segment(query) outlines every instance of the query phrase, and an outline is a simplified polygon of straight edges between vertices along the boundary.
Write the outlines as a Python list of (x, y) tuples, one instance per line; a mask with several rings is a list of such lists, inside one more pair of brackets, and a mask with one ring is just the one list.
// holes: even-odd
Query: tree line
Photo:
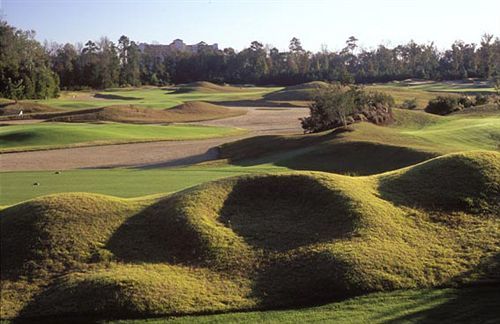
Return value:
[(99, 89), (120, 86), (160, 85), (186, 83), (200, 80), (223, 83), (291, 85), (316, 80), (364, 83), (382, 82), (412, 78), (432, 80), (474, 78), (490, 79), (500, 77), (500, 39), (489, 34), (483, 35), (479, 44), (457, 41), (448, 49), (441, 51), (433, 44), (418, 44), (412, 41), (392, 48), (381, 45), (374, 49), (363, 49), (358, 46), (358, 41), (354, 36), (347, 39), (345, 47), (338, 51), (321, 50), (315, 53), (304, 49), (299, 39), (291, 38), (288, 51), (279, 51), (276, 47), (265, 46), (257, 41), (251, 42), (250, 46), (238, 52), (231, 48), (216, 50), (208, 46), (200, 46), (197, 53), (170, 51), (159, 54), (146, 48), (142, 52), (137, 43), (122, 35), (116, 43), (104, 37), (97, 41), (89, 41), (84, 44), (47, 44), (43, 46), (34, 39), (34, 33), (18, 30), (1, 21), (0, 28), (0, 96), (11, 98), (42, 98), (57, 95), (57, 88), (70, 89), (93, 88)]

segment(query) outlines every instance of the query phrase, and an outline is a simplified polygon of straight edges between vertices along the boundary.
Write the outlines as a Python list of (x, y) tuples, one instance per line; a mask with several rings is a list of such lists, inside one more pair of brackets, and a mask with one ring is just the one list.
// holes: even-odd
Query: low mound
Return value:
[(218, 119), (237, 116), (245, 114), (246, 110), (227, 108), (204, 102), (188, 102), (173, 108), (161, 110), (140, 107), (131, 105), (127, 106), (112, 106), (94, 109), (84, 110), (59, 115), (50, 119), (50, 121), (63, 122), (109, 121), (127, 123), (162, 123), (189, 122)]
[(94, 258), (98, 261), (102, 245), (108, 238), (130, 214), (137, 211), (136, 206), (119, 199), (102, 195), (73, 193), (53, 195), (35, 199), (19, 205), (1, 211), (1, 258), (2, 278), (17, 278), (21, 276), (44, 276), (62, 272), (69, 269), (81, 268), (83, 264), (91, 263)]
[(56, 112), (65, 111), (62, 109), (56, 108), (41, 104), (28, 102), (18, 102), (16, 103), (6, 103), (0, 105), (0, 116), (5, 116), (18, 115), (21, 111), (25, 114), (42, 113)]
[[(315, 172), (298, 172), (287, 174), (237, 177), (216, 181), (182, 191), (157, 201), (126, 200), (88, 194), (54, 195), (26, 202), (0, 211), (2, 260), (2, 299), (11, 308), (2, 310), (2, 317), (70, 316), (77, 315), (108, 317), (167, 315), (222, 311), (263, 307), (280, 307), (323, 302), (369, 292), (422, 287), (431, 287), (498, 279), (490, 263), (500, 252), (500, 217), (476, 217), (478, 213), (495, 211), (499, 176), (498, 153), (475, 152), (464, 155), (452, 155), (402, 170), (371, 177), (351, 177)], [(463, 180), (461, 173), (484, 168), (484, 176), (473, 175), (476, 190), (483, 190), (482, 211), (457, 210), (453, 200), (445, 199), (454, 209), (453, 213), (443, 213), (441, 206), (430, 204), (424, 209), (408, 205), (399, 207), (399, 201), (419, 201), (407, 187), (427, 186), (422, 178), (433, 176), (443, 168), (461, 168), (460, 172), (448, 174), (458, 180), (448, 182), (449, 197), (460, 196), (463, 188), (455, 184)], [(21, 299), (19, 291), (30, 291)], [(448, 222), (435, 215), (444, 215)]]
[[(49, 288), (36, 296), (23, 310), (21, 316), (25, 314), (31, 317), (42, 317), (51, 316), (56, 317), (94, 314), (107, 317), (126, 316), (173, 314), (171, 315), (199, 312), (227, 311), (237, 307), (255, 307), (255, 303), (243, 297), (249, 288), (225, 278), (221, 275), (208, 270), (166, 265), (128, 265), (114, 264), (104, 269), (99, 270), (89, 273), (73, 273), (57, 279)], [(98, 302), (94, 302), (98, 295)]]
[(210, 82), (204, 81), (199, 81), (180, 85), (179, 88), (174, 92), (177, 93), (200, 92), (238, 92), (245, 91), (245, 88), (227, 85), (218, 85)]
[(306, 83), (287, 87), (279, 91), (270, 93), (263, 97), (267, 100), (286, 101), (306, 101), (313, 100), (316, 93), (316, 90), (327, 86), (327, 82), (318, 81), (315, 81)]
[(356, 175), (370, 175), (398, 169), (419, 163), (434, 157), (436, 157), (436, 153), (421, 151), (402, 146), (388, 145), (374, 142), (362, 141), (352, 141), (354, 142), (334, 143), (327, 143), (319, 145), (310, 151), (275, 162), (276, 165), (283, 166), (296, 170), (311, 170)]
[(446, 155), (384, 177), (382, 178), (380, 191), (393, 198), (399, 203), (407, 205), (416, 205), (427, 208), (436, 208), (459, 211), (485, 211), (498, 212), (500, 208), (500, 153), (492, 151), (475, 151), (471, 152)]

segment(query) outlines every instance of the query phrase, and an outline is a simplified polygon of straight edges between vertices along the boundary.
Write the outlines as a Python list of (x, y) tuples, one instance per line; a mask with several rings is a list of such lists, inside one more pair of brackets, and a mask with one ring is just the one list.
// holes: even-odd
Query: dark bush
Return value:
[(468, 96), (462, 95), (458, 100), (458, 104), (463, 108), (469, 108), (473, 106), (474, 106), (475, 102)]
[(449, 96), (439, 96), (434, 99), (430, 100), (425, 110), (426, 112), (434, 114), (442, 115), (446, 115), (459, 110), (462, 108), (459, 102), (458, 98), (453, 97)]
[(475, 97), (475, 105), (483, 105), (489, 103), (490, 99), (491, 98), (487, 95), (481, 94), (477, 94)]
[(412, 98), (414, 99), (408, 99), (404, 101), (401, 105), (401, 108), (405, 109), (409, 109), (412, 110), (417, 108), (417, 102), (416, 98)]

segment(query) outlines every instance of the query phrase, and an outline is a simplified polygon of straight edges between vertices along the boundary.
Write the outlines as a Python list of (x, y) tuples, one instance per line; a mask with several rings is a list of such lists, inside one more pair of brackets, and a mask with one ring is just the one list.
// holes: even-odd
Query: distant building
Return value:
[(183, 52), (198, 53), (199, 50), (204, 47), (206, 48), (210, 48), (216, 51), (218, 50), (218, 44), (216, 43), (210, 45), (202, 41), (196, 44), (190, 45), (185, 44), (182, 39), (176, 39), (168, 45), (158, 44), (154, 44), (140, 43), (138, 46), (141, 51), (150, 54), (157, 56), (161, 56), (166, 54), (170, 54), (174, 52)]

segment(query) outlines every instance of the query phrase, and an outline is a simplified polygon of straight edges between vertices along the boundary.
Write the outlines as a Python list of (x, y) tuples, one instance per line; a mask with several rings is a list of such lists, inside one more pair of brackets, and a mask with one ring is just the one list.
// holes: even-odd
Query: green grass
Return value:
[(55, 114), (36, 115), (37, 118), (50, 118), (49, 121), (68, 122), (94, 122), (101, 121), (127, 123), (152, 124), (181, 123), (218, 119), (239, 116), (244, 114), (248, 111), (240, 109), (231, 109), (204, 102), (191, 101), (176, 107), (162, 110), (158, 109), (144, 108), (131, 105), (123, 106), (111, 106), (100, 108), (67, 111)]
[(337, 323), (448, 323), (494, 323), (497, 319), (496, 309), (500, 300), (499, 287), (480, 287), (476, 288), (398, 291), (385, 293), (374, 293), (340, 302), (314, 307), (292, 310), (280, 310), (199, 316), (171, 317), (156, 319), (111, 321), (112, 323), (127, 324), (149, 323), (147, 324), (163, 323), (302, 323), (332, 322)]
[[(60, 98), (44, 100), (35, 100), (34, 102), (54, 107), (63, 108), (94, 108), (113, 105), (136, 105), (150, 108), (163, 109), (173, 107), (189, 101), (211, 101), (215, 102), (226, 101), (254, 100), (264, 98), (262, 97), (268, 93), (281, 89), (277, 87), (251, 87), (238, 89), (240, 91), (226, 91), (222, 90), (214, 92), (213, 91), (207, 92), (202, 89), (197, 89), (197, 91), (190, 91), (182, 93), (177, 93), (174, 89), (156, 88), (114, 89), (98, 92), (97, 93), (106, 96), (100, 99), (93, 97), (95, 92), (63, 92)], [(112, 99), (105, 99), (107, 97)]]
[[(273, 172), (294, 170), (312, 170), (333, 172), (345, 174), (367, 175), (393, 170), (415, 164), (436, 156), (452, 152), (481, 149), (496, 150), (500, 131), (499, 118), (493, 114), (480, 118), (465, 115), (445, 117), (436, 116), (420, 112), (396, 110), (397, 123), (391, 127), (381, 127), (365, 123), (354, 125), (354, 131), (336, 134), (325, 133), (312, 135), (288, 136), (262, 136), (239, 141), (232, 144), (224, 145), (222, 150), (223, 158), (229, 159), (226, 164), (164, 169), (129, 169), (75, 170), (65, 171), (58, 175), (51, 172), (0, 172), (1, 188), (0, 205), (9, 205), (45, 194), (61, 192), (93, 192), (123, 197), (134, 197), (172, 192), (197, 184), (227, 176), (251, 173)], [(32, 187), (34, 182), (39, 182), (40, 186)]]
[[(497, 150), (500, 130), (499, 117), (491, 114), (441, 117), (418, 112), (396, 110), (397, 123), (388, 128), (364, 123), (353, 126), (353, 131), (299, 136), (271, 136), (254, 138), (225, 146), (222, 151), (230, 164), (210, 164), (185, 168), (153, 169), (72, 170), (56, 174), (52, 172), (0, 172), (0, 205), (20, 204), (0, 210), (2, 261), (1, 317), (60, 316), (90, 318), (165, 316), (303, 306), (341, 299), (345, 301), (312, 308), (173, 318), (173, 322), (293, 322), (302, 321), (379, 322), (495, 322), (498, 288), (399, 290), (461, 285), (482, 282), (498, 284), (499, 262), (500, 154), (492, 151), (472, 151), (478, 149)], [(364, 177), (308, 172), (288, 173), (289, 169), (318, 170), (350, 174), (367, 175), (399, 169), (395, 171)], [(123, 197), (153, 196), (127, 199), (84, 193), (60, 194), (31, 199), (45, 194), (69, 191), (94, 192)], [(432, 91), (415, 89), (401, 97)], [(241, 174), (249, 176), (204, 182)], [(135, 96), (119, 89), (114, 95)], [(200, 90), (175, 95), (201, 95)], [(471, 151), (438, 157), (432, 157), (458, 151)], [(218, 95), (212, 89), (202, 95)], [(272, 175), (255, 175), (265, 172), (280, 172)], [(136, 100), (121, 98), (120, 103)]]
[[(2, 317), (87, 316), (141, 317), (287, 307), (329, 302), (371, 292), (436, 287), (498, 281), (500, 182), (500, 153), (488, 151), (475, 151), (444, 156), (404, 169), (369, 177), (352, 177), (323, 173), (305, 172), (237, 177), (211, 182), (158, 199), (149, 198), (129, 200), (93, 194), (76, 193), (39, 197), (0, 211), (2, 267)], [(439, 185), (429, 185), (443, 169), (448, 171)]]
[(315, 170), (347, 174), (368, 175), (397, 169), (421, 162), (435, 156), (455, 152), (481, 149), (490, 150), (497, 150), (500, 139), (500, 119), (497, 115), (491, 114), (480, 117), (473, 115), (461, 115), (445, 117), (431, 115), (423, 112), (394, 109), (396, 123), (387, 128), (367, 123), (361, 123), (351, 126), (349, 131), (332, 131), (308, 135), (282, 135), (254, 137), (222, 145), (221, 155), (232, 164), (246, 166), (267, 164), (299, 170)]
[(33, 124), (6, 126), (0, 128), (0, 151), (14, 151), (56, 148), (75, 146), (108, 144), (165, 140), (177, 140), (200, 139), (240, 134), (243, 130), (232, 128), (184, 125), (138, 125), (114, 123), (92, 124), (38, 123)]
[(490, 94), (495, 93), (495, 89), (491, 85), (487, 85), (471, 83), (449, 82), (438, 82), (416, 83), (393, 83), (377, 84), (366, 86), (369, 89), (386, 92), (394, 97), (397, 105), (402, 104), (405, 100), (416, 99), (418, 109), (423, 109), (427, 105), (428, 101), (439, 95), (456, 96), (464, 94), (468, 95), (483, 94)]
[[(279, 171), (285, 171), (289, 169), (272, 166), (243, 167), (235, 166), (195, 166), (186, 168), (138, 169), (105, 169), (71, 170), (63, 171), (58, 174), (50, 171), (0, 172), (0, 205), (10, 205), (44, 195), (65, 192), (82, 192), (97, 193), (128, 198), (174, 192), (209, 181), (231, 176)], [(33, 186), (34, 182), (39, 182), (40, 186)]]
[(326, 87), (327, 83), (320, 81), (315, 81), (293, 86), (289, 86), (282, 89), (265, 95), (265, 99), (269, 100), (282, 101), (309, 101), (313, 100), (316, 93), (318, 89)]
[[(315, 86), (321, 86), (322, 82), (313, 82), (285, 88), (281, 87), (223, 87), (208, 83), (200, 82), (181, 88), (182, 92), (176, 90), (180, 88), (159, 88), (154, 87), (115, 89), (110, 89), (103, 91), (63, 91), (60, 97), (46, 100), (34, 100), (25, 102), (35, 102), (53, 107), (74, 109), (93, 108), (114, 105), (135, 105), (157, 109), (168, 108), (190, 101), (228, 102), (232, 101), (249, 102), (265, 99), (269, 101), (296, 101), (311, 100)], [(392, 83), (369, 85), (368, 89), (383, 91), (388, 93), (395, 97), (397, 104), (401, 104), (405, 99), (417, 98), (418, 108), (424, 108), (428, 101), (441, 94), (447, 94), (451, 95), (465, 93), (469, 94), (482, 93), (491, 93), (495, 90), (489, 86), (461, 83), (432, 82), (423, 84)], [(97, 94), (98, 98), (93, 96)]]
[(422, 128), (417, 130), (405, 130), (401, 131), (401, 135), (407, 135), (418, 138), (434, 146), (446, 146), (447, 148), (459, 150), (488, 149), (500, 149), (500, 116), (491, 115), (491, 116), (461, 118), (453, 116), (446, 119), (442, 119), (437, 123)]
[(427, 82), (429, 83), (417, 84), (412, 84), (408, 85), (400, 84), (395, 86), (401, 87), (405, 87), (411, 89), (420, 90), (428, 92), (440, 92), (463, 93), (467, 94), (488, 93), (495, 93), (494, 87), (490, 84), (463, 83), (461, 82)]

